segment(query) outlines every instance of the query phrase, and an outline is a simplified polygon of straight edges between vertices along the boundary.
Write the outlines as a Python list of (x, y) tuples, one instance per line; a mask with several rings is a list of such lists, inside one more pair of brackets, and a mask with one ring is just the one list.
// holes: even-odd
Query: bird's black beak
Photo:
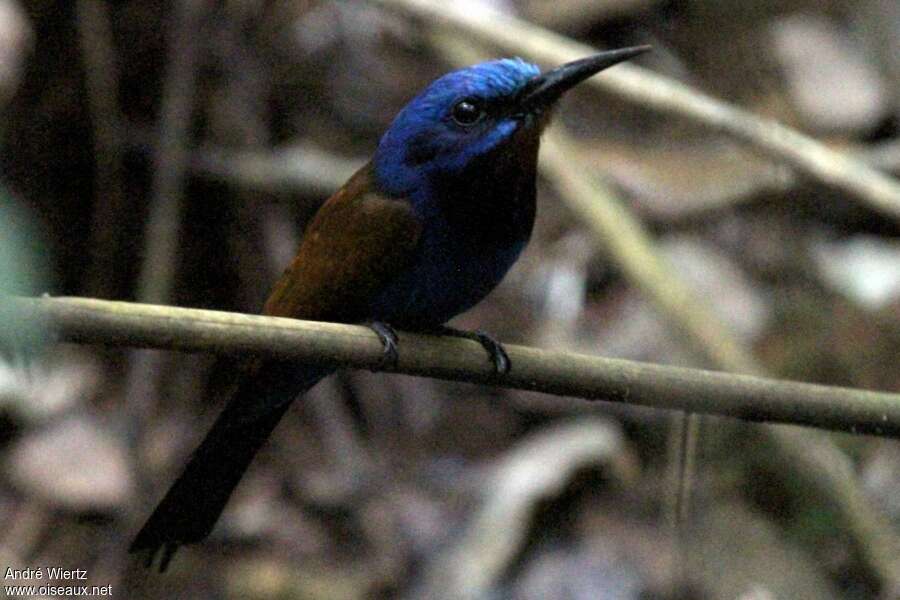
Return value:
[(650, 46), (643, 45), (618, 49), (604, 52), (582, 59), (567, 63), (533, 78), (522, 92), (518, 102), (520, 110), (526, 114), (534, 114), (551, 105), (567, 91), (579, 83), (605, 69), (644, 53), (650, 50)]

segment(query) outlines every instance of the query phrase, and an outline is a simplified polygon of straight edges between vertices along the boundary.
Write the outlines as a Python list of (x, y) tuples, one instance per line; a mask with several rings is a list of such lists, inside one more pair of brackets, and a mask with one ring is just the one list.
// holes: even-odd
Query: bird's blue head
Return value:
[(467, 166), (474, 160), (513, 142), (521, 135), (532, 135), (536, 141), (546, 120), (542, 118), (565, 91), (597, 72), (645, 51), (645, 46), (607, 52), (569, 63), (542, 74), (537, 66), (519, 59), (492, 60), (452, 72), (436, 80), (402, 109), (380, 141), (374, 157), (374, 174), (383, 190), (395, 196), (414, 195), (417, 190), (426, 189), (433, 177), (464, 176)]

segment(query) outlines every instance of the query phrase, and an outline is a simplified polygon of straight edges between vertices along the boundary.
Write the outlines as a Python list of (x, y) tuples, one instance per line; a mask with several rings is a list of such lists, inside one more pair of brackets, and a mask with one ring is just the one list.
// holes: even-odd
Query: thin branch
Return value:
[[(660, 112), (688, 118), (747, 142), (779, 160), (791, 165), (803, 174), (846, 191), (884, 215), (900, 220), (900, 182), (852, 157), (830, 149), (814, 139), (774, 120), (765, 119), (698, 91), (682, 83), (629, 64), (618, 66), (602, 77), (591, 78), (586, 83)], [(468, 5), (430, 0), (375, 0), (376, 4), (422, 18), (430, 25), (437, 25), (459, 31), (512, 53), (527, 55), (540, 62), (555, 65), (595, 53), (596, 49), (540, 27), (500, 13), (475, 11)]]
[(146, 302), (167, 302), (173, 284), (181, 216), (183, 188), (188, 164), (188, 138), (194, 104), (194, 94), (202, 37), (198, 33), (211, 5), (210, 0), (181, 0), (175, 3), (173, 30), (169, 50), (153, 170), (154, 176), (150, 213), (146, 230), (145, 251), (139, 277), (137, 297)]
[[(514, 368), (505, 376), (497, 376), (479, 344), (468, 340), (403, 333), (397, 372), (569, 396), (720, 415), (751, 421), (771, 421), (900, 438), (900, 394), (799, 383), (701, 370), (672, 367), (569, 353), (543, 351), (521, 346), (506, 346)], [(0, 318), (15, 322), (40, 321), (56, 333), (57, 341), (231, 354), (252, 354), (307, 362), (375, 370), (384, 358), (381, 342), (371, 330), (363, 326), (315, 322), (203, 310), (77, 298), (10, 298), (0, 306)]]

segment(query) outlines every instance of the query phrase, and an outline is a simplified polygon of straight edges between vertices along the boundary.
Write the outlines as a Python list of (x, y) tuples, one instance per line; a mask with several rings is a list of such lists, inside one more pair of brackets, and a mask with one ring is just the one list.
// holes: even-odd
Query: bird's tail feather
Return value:
[(258, 361), (243, 375), (226, 407), (193, 455), (182, 473), (168, 491), (131, 544), (129, 552), (148, 552), (147, 562), (149, 566), (161, 549), (160, 571), (164, 570), (179, 545), (199, 542), (210, 533), (234, 490), (255, 455), (268, 438), (294, 399), (330, 373), (332, 369), (277, 361)]

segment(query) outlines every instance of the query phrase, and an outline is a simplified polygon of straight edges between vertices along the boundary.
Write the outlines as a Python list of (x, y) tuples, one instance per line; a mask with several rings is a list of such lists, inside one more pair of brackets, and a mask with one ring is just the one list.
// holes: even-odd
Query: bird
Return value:
[[(607, 68), (646, 52), (649, 46), (635, 46), (601, 52), (543, 72), (535, 65), (519, 58), (495, 59), (457, 70), (436, 79), (400, 110), (378, 143), (372, 158), (320, 207), (307, 226), (294, 259), (275, 284), (262, 309), (263, 315), (369, 325), (385, 347), (382, 368), (389, 369), (397, 362), (399, 342), (395, 329), (466, 337), (482, 343), (499, 376), (513, 368), (501, 344), (485, 332), (453, 330), (444, 324), (481, 301), (501, 281), (528, 243), (536, 217), (536, 175), (540, 137), (559, 99), (572, 87)], [(241, 365), (229, 401), (178, 477), (137, 534), (128, 550), (145, 554), (148, 568), (160, 554), (159, 571), (165, 571), (179, 546), (201, 542), (209, 535), (244, 473), (292, 402), (336, 368), (274, 359), (248, 358)]]

